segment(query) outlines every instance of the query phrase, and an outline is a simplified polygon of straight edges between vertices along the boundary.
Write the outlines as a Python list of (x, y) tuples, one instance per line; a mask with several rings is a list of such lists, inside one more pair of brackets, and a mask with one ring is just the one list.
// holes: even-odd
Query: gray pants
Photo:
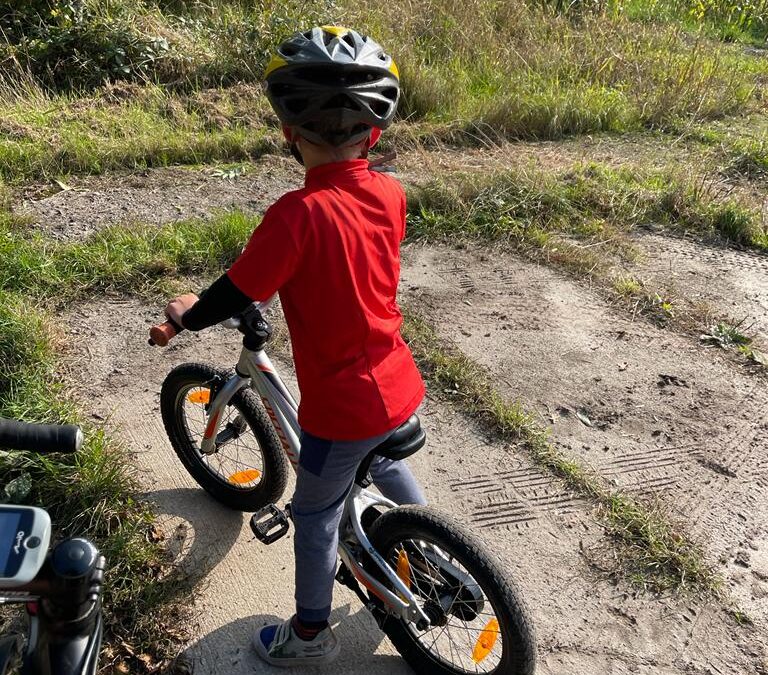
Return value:
[[(295, 492), (291, 504), (295, 532), (294, 543), (297, 616), (303, 622), (320, 622), (328, 620), (330, 613), (337, 558), (338, 532), (345, 499), (352, 486), (358, 466), (371, 450), (386, 439), (391, 433), (359, 441), (333, 441), (321, 439), (304, 432), (301, 437), (301, 451)], [(370, 468), (374, 483), (384, 496), (398, 504), (426, 504), (425, 496), (405, 462), (377, 458)]]

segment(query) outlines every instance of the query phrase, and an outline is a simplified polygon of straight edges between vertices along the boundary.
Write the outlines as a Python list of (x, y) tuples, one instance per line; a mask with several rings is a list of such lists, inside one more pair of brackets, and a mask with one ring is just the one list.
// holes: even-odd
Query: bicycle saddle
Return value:
[(426, 433), (421, 427), (419, 417), (414, 414), (405, 422), (401, 425), (382, 443), (373, 450), (374, 454), (393, 460), (401, 460), (415, 453), (424, 446), (426, 439)]

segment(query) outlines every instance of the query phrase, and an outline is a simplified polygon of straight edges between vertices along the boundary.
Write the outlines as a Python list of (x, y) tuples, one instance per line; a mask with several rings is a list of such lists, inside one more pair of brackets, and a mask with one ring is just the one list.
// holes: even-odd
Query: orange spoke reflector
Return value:
[(229, 482), (240, 485), (252, 482), (256, 480), (260, 477), (261, 473), (259, 470), (253, 469), (249, 469), (234, 474), (229, 477)]
[(475, 663), (479, 663), (487, 657), (493, 649), (497, 640), (499, 633), (499, 624), (496, 618), (490, 620), (481, 633), (475, 645), (472, 657)]
[(206, 389), (200, 389), (189, 394), (188, 393), (187, 399), (189, 402), (197, 404), (206, 404), (210, 403), (210, 390)]
[(408, 556), (405, 550), (401, 550), (398, 557), (396, 572), (398, 577), (403, 581), (407, 588), (411, 589), (411, 570)]

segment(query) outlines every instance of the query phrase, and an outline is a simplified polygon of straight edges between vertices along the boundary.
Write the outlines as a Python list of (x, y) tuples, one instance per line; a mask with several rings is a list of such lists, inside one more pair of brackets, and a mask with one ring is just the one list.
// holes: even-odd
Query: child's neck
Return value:
[(350, 161), (361, 158), (361, 148), (356, 146), (355, 147), (332, 150), (322, 146), (316, 145), (301, 139), (298, 144), (298, 149), (304, 161), (305, 169), (308, 171), (313, 168), (326, 164), (345, 161)]

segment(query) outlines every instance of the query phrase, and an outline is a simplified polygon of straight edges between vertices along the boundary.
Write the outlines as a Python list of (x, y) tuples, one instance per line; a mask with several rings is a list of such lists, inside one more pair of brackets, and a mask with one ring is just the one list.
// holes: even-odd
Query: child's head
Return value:
[(324, 25), (295, 35), (280, 45), (265, 72), (266, 94), (282, 124), (293, 151), (307, 166), (367, 156), (367, 152), (394, 117), (400, 93), (398, 71), (392, 59), (372, 39), (345, 28)]

